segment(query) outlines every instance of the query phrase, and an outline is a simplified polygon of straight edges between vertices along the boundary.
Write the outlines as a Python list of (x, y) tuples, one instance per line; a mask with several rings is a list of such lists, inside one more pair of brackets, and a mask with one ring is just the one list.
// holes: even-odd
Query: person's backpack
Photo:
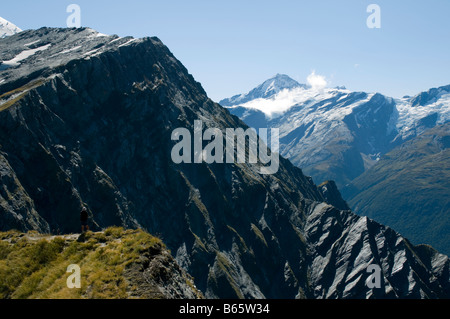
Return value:
[(82, 210), (80, 216), (80, 220), (84, 221), (88, 219), (88, 214), (86, 210)]

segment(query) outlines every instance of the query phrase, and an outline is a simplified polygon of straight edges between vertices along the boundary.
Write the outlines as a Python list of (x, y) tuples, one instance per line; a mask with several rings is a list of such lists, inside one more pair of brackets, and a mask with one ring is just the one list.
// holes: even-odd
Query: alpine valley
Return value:
[[(89, 28), (70, 29), (42, 28), (17, 33), (0, 40), (0, 231), (34, 231), (64, 236), (53, 244), (67, 254), (73, 239), (68, 234), (79, 231), (79, 213), (82, 206), (87, 206), (93, 226), (92, 246), (82, 244), (87, 256), (116, 256), (134, 285), (139, 285), (139, 278), (152, 278), (164, 297), (173, 297), (198, 295), (208, 298), (450, 298), (450, 259), (428, 245), (415, 245), (394, 230), (369, 218), (356, 215), (350, 211), (332, 182), (318, 186), (295, 165), (281, 156), (278, 173), (263, 176), (259, 173), (262, 163), (208, 164), (175, 164), (170, 156), (174, 142), (170, 137), (175, 128), (186, 128), (193, 132), (194, 120), (201, 120), (206, 128), (249, 128), (246, 124), (227, 109), (209, 99), (202, 87), (158, 38), (134, 38), (103, 35)], [(376, 158), (427, 127), (443, 121), (442, 112), (423, 121), (399, 128), (394, 120), (407, 121), (404, 111), (414, 99), (401, 100), (399, 111), (395, 112), (396, 101), (378, 94), (352, 93), (339, 88), (305, 96), (305, 101), (287, 110), (288, 116), (267, 119), (264, 113), (241, 108), (243, 120), (249, 120), (254, 113), (256, 123), (280, 123), (283, 142), (283, 153), (310, 172), (322, 173), (339, 162), (330, 158), (357, 154), (354, 166), (337, 180), (338, 186), (360, 174), (375, 162)], [(17, 243), (23, 248), (19, 235), (1, 235), (0, 272), (9, 273)], [(290, 156), (306, 147), (293, 142), (308, 139), (318, 129), (324, 129), (324, 147), (310, 147), (311, 158), (303, 163), (301, 154)], [(441, 89), (417, 100), (417, 113), (423, 109), (422, 104), (437, 109), (446, 91)], [(141, 269), (167, 269), (158, 276), (171, 279), (170, 270), (184, 283), (166, 283), (142, 273)], [(381, 267), (381, 288), (371, 288), (366, 283), (371, 274), (367, 270), (372, 264)], [(29, 269), (27, 282), (43, 288), (49, 279)], [(159, 237), (164, 243), (146, 244), (142, 241), (155, 239), (132, 230), (140, 228)], [(133, 257), (133, 263), (127, 265), (113, 249), (123, 249)], [(382, 130), (387, 137), (382, 141), (371, 140), (371, 134)], [(302, 113), (303, 108), (315, 120), (301, 125)], [(130, 231), (103, 231), (110, 226), (122, 226)], [(338, 144), (339, 132), (346, 132), (347, 139)], [(361, 132), (355, 140), (346, 128)], [(287, 130), (288, 122), (294, 123), (297, 114), (296, 129)], [(387, 125), (373, 125), (370, 115)], [(294, 92), (307, 92), (307, 87), (293, 87)], [(132, 249), (133, 241), (147, 249)], [(317, 159), (322, 159), (322, 166), (314, 167)], [(319, 118), (319, 108), (327, 119)], [(160, 261), (152, 267), (155, 255)], [(97, 248), (98, 254), (88, 250)]]
[(318, 88), (299, 83), (285, 75), (278, 74), (249, 92), (219, 102), (253, 128), (276, 127), (280, 130), (280, 153), (299, 167), (317, 183), (334, 180), (353, 211), (360, 215), (367, 216), (392, 227), (416, 243), (427, 243), (450, 255), (450, 185), (448, 160), (450, 108), (450, 85), (431, 89), (413, 96), (396, 99), (377, 93), (353, 92), (342, 87), (330, 88), (322, 87)]

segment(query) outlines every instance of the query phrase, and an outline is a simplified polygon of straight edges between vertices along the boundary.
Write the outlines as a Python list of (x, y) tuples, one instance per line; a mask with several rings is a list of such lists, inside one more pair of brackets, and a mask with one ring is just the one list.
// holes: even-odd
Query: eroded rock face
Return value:
[(165, 298), (166, 299), (193, 299), (204, 298), (201, 292), (196, 289), (192, 279), (176, 262), (168, 250), (162, 247), (155, 247), (152, 251), (143, 253), (140, 257), (139, 261), (129, 267), (124, 273), (124, 277), (128, 283), (129, 289), (128, 293), (130, 298), (151, 299)]
[[(448, 296), (448, 258), (431, 251), (421, 255), (398, 234), (380, 225), (323, 203), (327, 200), (312, 180), (282, 157), (278, 173), (271, 175), (259, 175), (260, 164), (174, 164), (170, 157), (172, 146), (171, 133), (175, 128), (184, 127), (193, 132), (194, 120), (202, 120), (206, 128), (248, 128), (245, 124), (209, 99), (204, 91), (183, 66), (157, 38), (137, 39), (99, 36), (91, 29), (43, 29), (27, 31), (0, 41), (2, 60), (11, 60), (23, 51), (25, 44), (50, 45), (14, 66), (0, 71), (0, 117), (1, 172), (3, 189), (17, 189), (18, 196), (5, 199), (0, 208), (2, 230), (16, 227), (44, 232), (77, 232), (79, 227), (79, 211), (82, 205), (87, 206), (95, 229), (115, 225), (143, 228), (162, 237), (178, 263), (194, 277), (196, 286), (209, 298), (312, 298), (395, 297), (419, 296), (430, 297)], [(367, 275), (365, 269), (375, 261), (379, 262), (391, 287), (375, 291), (364, 285)], [(376, 239), (379, 232), (389, 239)]]
[(346, 202), (342, 197), (334, 181), (326, 181), (318, 186), (318, 187), (324, 198), (325, 202), (332, 205), (337, 208), (343, 210), (351, 210)]
[[(315, 286), (316, 297), (324, 298), (441, 298), (449, 294), (449, 261), (447, 256), (440, 254), (430, 247), (425, 245), (414, 246), (407, 240), (390, 228), (379, 224), (371, 219), (340, 211), (326, 204), (322, 203), (313, 208), (308, 217), (305, 229), (307, 234), (307, 238), (314, 250), (311, 266), (312, 287)], [(368, 265), (378, 265), (382, 270), (380, 288), (368, 289), (366, 282), (371, 274), (368, 270)], [(422, 259), (427, 254), (428, 258)]]

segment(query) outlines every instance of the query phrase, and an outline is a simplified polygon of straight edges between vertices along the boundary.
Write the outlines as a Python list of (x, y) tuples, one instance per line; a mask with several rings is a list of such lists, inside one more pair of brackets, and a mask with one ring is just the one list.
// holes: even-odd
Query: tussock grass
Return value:
[[(41, 298), (62, 299), (83, 298), (106, 299), (127, 297), (127, 286), (123, 274), (125, 269), (139, 258), (140, 254), (156, 246), (164, 247), (163, 243), (157, 238), (141, 230), (125, 230), (119, 227), (114, 227), (98, 233), (89, 232), (81, 235), (78, 239), (74, 236), (49, 236), (32, 233), (23, 234), (15, 231), (0, 233), (0, 298), (11, 298), (15, 299), (32, 298)], [(68, 289), (66, 282), (71, 273), (67, 273), (67, 267), (72, 264), (79, 264), (81, 271), (81, 288)]]

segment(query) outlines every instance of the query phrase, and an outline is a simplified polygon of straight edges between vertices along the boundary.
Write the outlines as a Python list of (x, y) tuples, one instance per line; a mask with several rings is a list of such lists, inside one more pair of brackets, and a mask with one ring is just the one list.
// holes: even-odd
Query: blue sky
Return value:
[[(285, 73), (303, 84), (312, 71), (325, 77), (329, 86), (345, 85), (348, 89), (356, 91), (380, 92), (393, 97), (416, 94), (432, 87), (450, 84), (450, 0), (417, 1), (413, 0), (319, 0), (313, 1), (287, 0), (267, 1), (243, 0), (239, 1), (187, 0), (146, 1), (140, 0), (115, 1), (53, 0), (27, 1), (15, 0), (1, 4), (0, 15), (23, 29), (38, 28), (42, 26), (65, 27), (67, 18), (66, 7), (73, 2), (81, 7), (81, 24), (107, 34), (130, 35), (135, 37), (158, 36), (203, 86), (210, 97), (216, 101), (249, 90), (277, 73)], [(381, 7), (381, 29), (369, 29), (365, 23), (370, 14), (366, 12), (367, 6), (373, 3)]]

